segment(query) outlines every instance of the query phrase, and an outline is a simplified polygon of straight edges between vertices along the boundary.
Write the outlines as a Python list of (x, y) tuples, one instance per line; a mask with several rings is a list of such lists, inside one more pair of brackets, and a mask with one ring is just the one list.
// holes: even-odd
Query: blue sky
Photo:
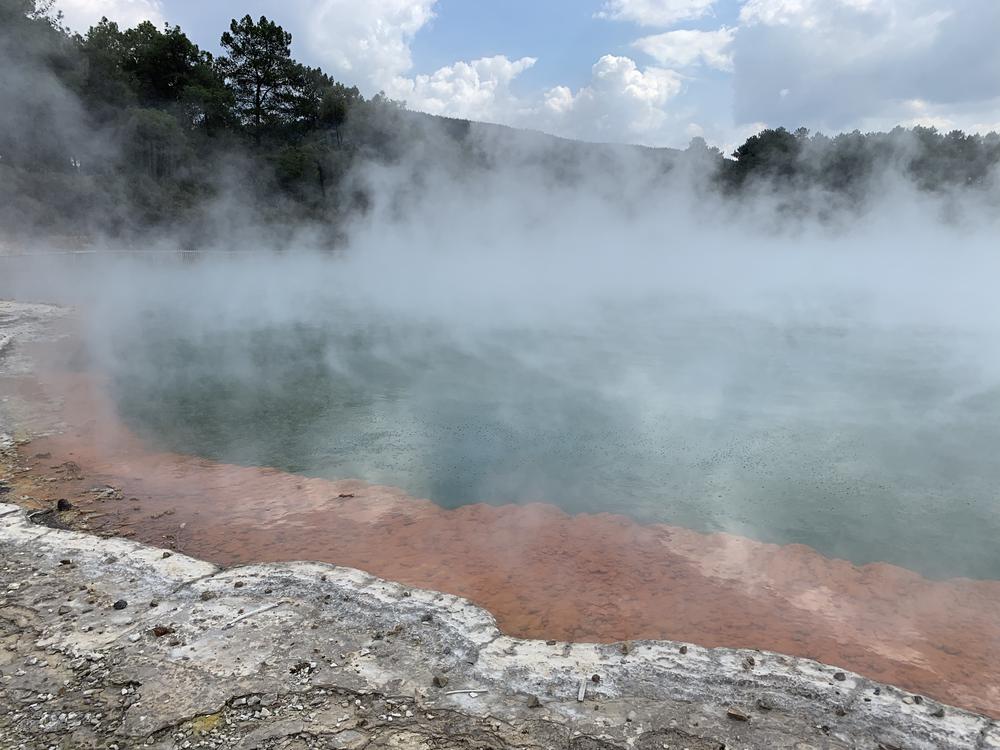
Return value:
[(104, 15), (129, 25), (143, 18), (179, 24), (201, 46), (217, 52), (218, 38), (232, 16), (268, 14), (294, 34), (294, 56), (372, 94), (380, 89), (422, 111), (510, 124), (588, 140), (683, 146), (696, 134), (727, 149), (763, 126), (807, 127), (828, 132), (922, 124), (984, 132), (1000, 128), (1000, 3), (996, 0), (508, 0), (170, 0), (58, 0), (70, 25), (81, 30)]
[(581, 60), (596, 60), (605, 53), (623, 54), (636, 36), (634, 24), (595, 22), (594, 16), (600, 8), (600, 3), (565, 0), (509, 0), (505, 3), (478, 3), (467, 0), (441, 0), (437, 6), (437, 16), (424, 33), (418, 35), (412, 48), (417, 68), (426, 71), (435, 70), (456, 60), (472, 59), (486, 55), (504, 54), (511, 58), (534, 56), (540, 61), (518, 81), (525, 86), (548, 87), (562, 83), (575, 87), (584, 85), (589, 77), (589, 66), (580, 64)]

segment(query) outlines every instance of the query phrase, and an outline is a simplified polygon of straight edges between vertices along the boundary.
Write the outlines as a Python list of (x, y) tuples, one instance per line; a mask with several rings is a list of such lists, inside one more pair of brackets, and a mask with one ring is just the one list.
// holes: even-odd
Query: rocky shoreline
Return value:
[(0, 505), (0, 706), (0, 732), (5, 748), (91, 747), (378, 748), (723, 748), (1000, 748), (1000, 727), (990, 720), (815, 662), (761, 652), (711, 649), (671, 642), (638, 642), (600, 645), (518, 640), (501, 635), (491, 615), (456, 596), (404, 587), (352, 569), (317, 563), (251, 565), (224, 570), (192, 558), (121, 539), (105, 539), (33, 523), (23, 508)]

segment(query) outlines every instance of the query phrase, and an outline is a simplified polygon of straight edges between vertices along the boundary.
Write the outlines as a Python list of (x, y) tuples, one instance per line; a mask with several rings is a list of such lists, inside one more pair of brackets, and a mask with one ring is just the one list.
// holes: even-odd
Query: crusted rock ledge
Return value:
[(35, 525), (18, 506), (0, 504), (0, 744), (4, 748), (191, 748), (618, 748), (702, 750), (724, 748), (1000, 748), (1000, 729), (989, 720), (814, 662), (769, 653), (713, 649), (669, 642), (594, 645), (517, 640), (500, 634), (491, 615), (463, 599), (384, 581), (356, 570), (315, 563), (267, 564), (221, 570), (210, 564), (124, 540), (111, 540)]

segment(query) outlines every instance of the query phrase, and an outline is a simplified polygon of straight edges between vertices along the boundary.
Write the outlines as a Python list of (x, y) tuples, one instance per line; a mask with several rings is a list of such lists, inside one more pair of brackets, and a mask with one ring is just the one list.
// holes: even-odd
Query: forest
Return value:
[(262, 225), (310, 221), (331, 227), (337, 218), (366, 208), (366, 193), (348, 177), (360, 159), (392, 164), (418, 151), (429, 159), (450, 158), (470, 170), (487, 167), (496, 159), (470, 131), (489, 131), (494, 139), (521, 137), (546, 148), (545, 166), (559, 179), (573, 179), (575, 162), (630, 152), (665, 174), (687, 158), (706, 171), (709, 187), (730, 198), (761, 183), (779, 191), (826, 190), (861, 205), (880, 175), (891, 169), (928, 191), (992, 186), (1000, 156), (1000, 134), (942, 133), (931, 127), (896, 128), (889, 132), (828, 135), (781, 128), (762, 130), (727, 155), (696, 137), (686, 151), (580, 143), (543, 135), (415, 113), (381, 93), (367, 99), (358, 88), (293, 59), (291, 34), (268, 17), (234, 19), (220, 37), (221, 56), (202, 50), (177, 26), (144, 23), (125, 29), (105, 18), (82, 35), (66, 29), (52, 0), (0, 0), (0, 229), (86, 235), (97, 232), (125, 236), (153, 227), (200, 226), (208, 207), (234, 197)]

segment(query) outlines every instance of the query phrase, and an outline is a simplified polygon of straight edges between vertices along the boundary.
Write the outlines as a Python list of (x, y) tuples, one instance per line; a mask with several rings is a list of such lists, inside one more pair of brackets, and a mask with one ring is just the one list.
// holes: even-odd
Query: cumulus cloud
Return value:
[(414, 78), (397, 77), (390, 90), (391, 97), (405, 100), (411, 108), (435, 114), (498, 122), (517, 120), (524, 105), (511, 93), (510, 84), (520, 74), (534, 65), (537, 58), (526, 57), (513, 61), (502, 55), (466, 62), (459, 62), (441, 68), (429, 75), (418, 75)]
[[(519, 98), (511, 88), (517, 77), (537, 63), (534, 57), (511, 59), (503, 55), (456, 62), (429, 73), (414, 74), (410, 46), (415, 35), (433, 19), (436, 0), (323, 0), (309, 4), (301, 0), (303, 38), (311, 56), (336, 77), (361, 84), (370, 93), (383, 89), (393, 98), (406, 101), (409, 108), (430, 113), (548, 130), (557, 134), (601, 140), (651, 139), (665, 119), (664, 104), (681, 90), (682, 77), (674, 71), (658, 67), (639, 68), (630, 58), (605, 55), (593, 67), (590, 82), (575, 92), (563, 85)], [(619, 3), (621, 12), (643, 11), (650, 18), (674, 18), (700, 14), (711, 3), (704, 0), (662, 0), (648, 3)]]
[(434, 114), (507, 123), (517, 119), (524, 106), (511, 91), (512, 80), (536, 63), (536, 58), (526, 57), (515, 60), (499, 55), (454, 63), (427, 74), (413, 74), (411, 44), (417, 33), (434, 19), (437, 0), (324, 0), (316, 2), (300, 1), (302, 33), (296, 36), (303, 39), (309, 56), (337, 78), (355, 83), (369, 94), (383, 90), (392, 98), (405, 101), (410, 108)]
[(302, 4), (305, 15), (302, 37), (311, 56), (336, 77), (356, 83), (371, 93), (389, 87), (395, 79), (412, 69), (411, 45), (414, 35), (434, 18), (435, 0), (320, 0)]
[[(727, 144), (752, 125), (805, 126), (828, 131), (922, 123), (978, 130), (996, 124), (1000, 96), (1000, 47), (993, 38), (1000, 25), (1000, 3), (993, 0), (740, 0), (738, 26), (672, 28), (682, 22), (710, 17), (719, 0), (603, 0), (596, 17), (633, 23), (654, 31), (633, 41), (632, 48), (653, 64), (644, 67), (627, 56), (605, 55), (593, 67), (589, 81), (578, 87), (549, 84), (546, 91), (516, 91), (518, 77), (537, 63), (535, 58), (498, 55), (458, 61), (432, 71), (414, 70), (410, 46), (418, 33), (425, 33), (439, 8), (436, 0), (290, 0), (298, 18), (293, 29), (308, 58), (341, 79), (358, 85), (369, 95), (381, 90), (421, 111), (539, 129), (582, 139), (676, 145), (701, 131), (714, 143)], [(63, 0), (95, 21), (102, 13), (127, 20), (159, 14), (159, 0)], [(699, 68), (732, 73), (732, 80), (697, 75)]]
[(644, 143), (660, 142), (662, 136), (661, 129), (669, 117), (664, 106), (682, 90), (684, 78), (674, 70), (656, 67), (639, 68), (633, 60), (623, 56), (605, 55), (593, 66), (590, 83), (574, 93), (569, 87), (557, 86), (546, 92), (539, 118), (551, 130), (560, 134), (592, 140), (631, 140)]
[(860, 122), (871, 122), (883, 127), (908, 120), (910, 102), (921, 101), (931, 110), (942, 104), (952, 109), (1000, 97), (1000, 46), (996, 42), (996, 29), (1000, 28), (1000, 3), (977, 0), (747, 0), (740, 13), (741, 28), (733, 43), (735, 109), (738, 121), (761, 120), (834, 129), (854, 127)]
[(130, 27), (147, 20), (159, 25), (164, 21), (161, 2), (157, 0), (59, 0), (56, 7), (63, 12), (64, 22), (73, 30), (84, 32), (104, 16), (126, 27)]
[(596, 17), (615, 20), (630, 21), (644, 26), (661, 27), (668, 27), (682, 21), (700, 18), (710, 13), (716, 0), (607, 0)]
[(730, 49), (736, 33), (736, 28), (723, 27), (712, 31), (686, 30), (677, 30), (644, 37), (634, 42), (633, 46), (651, 57), (664, 66), (682, 68), (702, 64), (708, 67), (724, 71), (732, 71), (732, 57)]
[(445, 66), (432, 74), (397, 78), (389, 90), (392, 97), (406, 100), (409, 108), (436, 114), (475, 119), (540, 130), (563, 136), (598, 141), (620, 142), (624, 141), (660, 145), (671, 136), (664, 129), (669, 119), (668, 104), (682, 89), (685, 78), (675, 71), (658, 67), (640, 67), (629, 57), (605, 55), (594, 64), (589, 82), (575, 91), (568, 86), (555, 86), (544, 92), (519, 97), (511, 89), (512, 81), (536, 63), (535, 57), (511, 60), (502, 55)]

